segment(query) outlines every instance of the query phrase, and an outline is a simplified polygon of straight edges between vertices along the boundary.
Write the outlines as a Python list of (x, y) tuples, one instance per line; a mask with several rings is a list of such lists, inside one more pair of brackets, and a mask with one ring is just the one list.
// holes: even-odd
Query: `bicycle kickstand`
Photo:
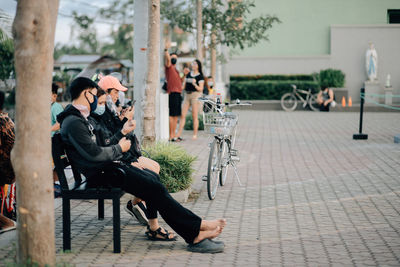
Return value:
[(238, 174), (237, 171), (236, 163), (232, 162), (231, 163), (231, 164), (233, 167), (235, 174), (237, 180), (240, 186), (242, 186), (242, 183), (241, 182)]

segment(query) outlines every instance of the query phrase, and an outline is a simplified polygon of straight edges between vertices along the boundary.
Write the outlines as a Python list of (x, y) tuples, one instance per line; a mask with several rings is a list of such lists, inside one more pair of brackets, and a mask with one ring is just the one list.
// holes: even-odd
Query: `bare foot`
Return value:
[(221, 231), (222, 231), (226, 224), (226, 219), (219, 219), (215, 220), (202, 220), (200, 228), (201, 231), (210, 230), (214, 230), (218, 225), (221, 229)]
[(195, 244), (200, 242), (205, 239), (211, 239), (215, 238), (221, 234), (222, 230), (218, 225), (214, 230), (208, 230), (200, 231), (198, 236), (194, 239), (193, 243)]

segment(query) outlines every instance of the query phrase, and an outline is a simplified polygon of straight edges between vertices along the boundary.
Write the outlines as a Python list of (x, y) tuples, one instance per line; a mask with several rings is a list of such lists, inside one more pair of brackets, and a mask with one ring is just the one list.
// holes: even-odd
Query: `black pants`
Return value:
[(328, 105), (324, 106), (324, 104), (322, 103), (319, 108), (320, 108), (320, 111), (327, 112), (329, 112), (330, 104), (329, 102)]
[(122, 182), (121, 186), (123, 190), (140, 198), (146, 201), (146, 205), (149, 212), (150, 219), (157, 217), (157, 211), (158, 211), (167, 224), (188, 243), (193, 243), (195, 237), (197, 237), (200, 231), (201, 218), (189, 210), (184, 207), (174, 199), (170, 195), (164, 185), (160, 181), (159, 176), (154, 172), (147, 170), (142, 170), (132, 166), (123, 165), (122, 167), (126, 173), (126, 177)]

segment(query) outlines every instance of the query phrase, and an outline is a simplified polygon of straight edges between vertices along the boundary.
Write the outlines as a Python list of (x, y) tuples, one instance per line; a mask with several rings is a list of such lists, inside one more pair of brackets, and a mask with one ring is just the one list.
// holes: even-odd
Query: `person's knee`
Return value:
[(160, 172), (160, 166), (158, 162), (154, 162), (154, 168), (156, 173), (159, 174)]

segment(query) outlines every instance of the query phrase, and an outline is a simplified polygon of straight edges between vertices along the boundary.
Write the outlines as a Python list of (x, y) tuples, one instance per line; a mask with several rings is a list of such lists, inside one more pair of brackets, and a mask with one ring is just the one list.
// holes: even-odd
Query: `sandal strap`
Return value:
[(151, 235), (153, 238), (157, 238), (157, 234), (161, 236), (166, 240), (172, 239), (175, 237), (170, 238), (169, 236), (171, 234), (167, 231), (169, 230), (164, 229), (165, 233), (162, 232), (163, 228), (161, 227), (160, 227), (156, 230), (155, 231), (151, 230), (149, 226), (147, 226), (148, 231), (147, 233)]

